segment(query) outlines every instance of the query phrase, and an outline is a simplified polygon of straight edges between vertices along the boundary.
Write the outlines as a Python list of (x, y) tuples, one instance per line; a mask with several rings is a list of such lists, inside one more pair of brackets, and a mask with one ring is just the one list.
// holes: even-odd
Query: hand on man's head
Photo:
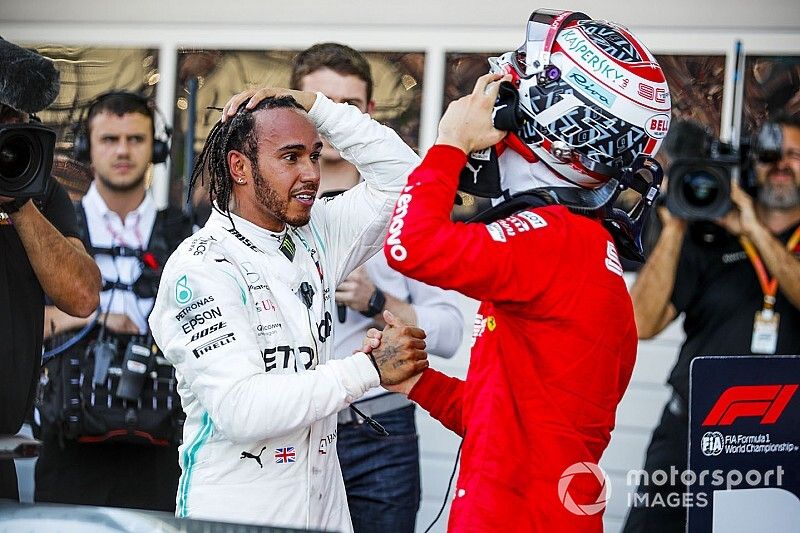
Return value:
[(242, 105), (246, 103), (245, 108), (252, 111), (262, 100), (272, 97), (290, 96), (308, 112), (313, 106), (316, 100), (316, 94), (308, 92), (281, 88), (269, 87), (263, 87), (258, 89), (249, 89), (241, 92), (231, 97), (223, 108), (221, 120), (224, 122), (229, 118), (233, 117), (239, 110)]

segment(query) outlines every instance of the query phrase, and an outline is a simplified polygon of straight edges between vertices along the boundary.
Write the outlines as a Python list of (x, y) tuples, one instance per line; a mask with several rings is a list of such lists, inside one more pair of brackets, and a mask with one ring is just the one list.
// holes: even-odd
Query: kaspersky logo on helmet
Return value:
[[(589, 462), (580, 462), (573, 464), (566, 468), (562, 474), (558, 484), (558, 491), (559, 499), (567, 510), (574, 514), (583, 516), (592, 515), (602, 512), (611, 496), (611, 484), (609, 478), (602, 469), (596, 464)], [(569, 490), (571, 483), (576, 476), (588, 476), (594, 476), (594, 477), (601, 487), (601, 489), (595, 501), (587, 503), (577, 503), (573, 497)]]

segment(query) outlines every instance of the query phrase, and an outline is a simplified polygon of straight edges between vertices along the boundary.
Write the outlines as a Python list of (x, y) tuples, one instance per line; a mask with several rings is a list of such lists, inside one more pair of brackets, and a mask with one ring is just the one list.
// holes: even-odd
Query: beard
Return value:
[(308, 224), (311, 216), (309, 211), (293, 217), (288, 214), (289, 199), (280, 199), (277, 194), (267, 183), (261, 174), (259, 169), (255, 166), (253, 177), (255, 196), (258, 202), (262, 208), (270, 212), (273, 217), (283, 222), (292, 226), (299, 227)]
[[(770, 209), (783, 210), (789, 210), (800, 206), (800, 188), (792, 185), (784, 186), (777, 186), (769, 183), (769, 175), (767, 175), (767, 182), (759, 187), (758, 192), (758, 199), (761, 204)], [(791, 177), (791, 184), (796, 183), (795, 178), (792, 172)]]
[(800, 206), (800, 191), (797, 187), (793, 188), (781, 188), (770, 185), (766, 185), (759, 188), (758, 195), (758, 199), (760, 203), (769, 208), (779, 210), (789, 210), (794, 208)]
[(125, 183), (121, 184), (113, 182), (103, 175), (97, 174), (97, 177), (108, 190), (115, 192), (128, 192), (137, 189), (145, 180), (146, 176), (146, 172), (144, 172), (136, 179), (129, 183)]

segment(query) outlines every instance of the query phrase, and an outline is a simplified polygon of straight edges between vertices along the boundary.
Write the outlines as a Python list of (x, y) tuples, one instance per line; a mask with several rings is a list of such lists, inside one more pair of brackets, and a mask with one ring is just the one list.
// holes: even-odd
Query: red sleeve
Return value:
[(429, 284), (458, 291), (475, 299), (493, 301), (528, 301), (546, 288), (556, 270), (565, 240), (564, 207), (554, 206), (521, 212), (490, 224), (451, 222), (450, 214), (458, 183), (458, 177), (466, 162), (466, 156), (459, 148), (443, 145), (436, 145), (430, 149), (422, 163), (409, 177), (408, 183), (398, 199), (383, 250), (390, 266), (403, 274)]
[(462, 412), (462, 398), (464, 382), (459, 379), (451, 377), (429, 368), (422, 373), (421, 377), (409, 393), (408, 398), (417, 403), (450, 430), (463, 437), (464, 431)]

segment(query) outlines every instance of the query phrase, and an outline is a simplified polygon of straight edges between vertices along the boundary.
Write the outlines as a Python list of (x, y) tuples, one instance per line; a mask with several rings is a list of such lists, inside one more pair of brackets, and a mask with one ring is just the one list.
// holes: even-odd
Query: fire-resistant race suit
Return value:
[(601, 531), (605, 496), (601, 492), (602, 473), (578, 462), (598, 464), (614, 426), (616, 408), (630, 379), (635, 359), (637, 339), (631, 304), (612, 237), (599, 222), (557, 205), (529, 209), (489, 224), (452, 223), (449, 216), (465, 154), (452, 146), (433, 146), (418, 169), (413, 172), (397, 204), (384, 247), (390, 266), (413, 278), (448, 289), (454, 289), (482, 301), (474, 325), (471, 360), (466, 382), (427, 369), (408, 396), (464, 439), (459, 477), (450, 514), (449, 530), (457, 532), (530, 532)]
[(169, 361), (176, 367), (182, 404), (187, 416), (180, 454), (182, 473), (178, 489), (176, 514), (181, 517), (351, 532), (352, 528), (336, 448), (336, 413), (379, 383), (378, 374), (365, 353), (342, 360), (330, 360), (333, 294), (342, 279), (381, 247), (394, 202), (418, 158), (395, 133), (347, 104), (336, 104), (319, 94), (309, 114), (321, 133), (357, 167), (365, 181), (341, 196), (314, 204), (309, 224), (272, 233), (232, 214), (233, 223), (216, 210), (203, 229), (185, 241), (167, 262), (150, 322), (156, 341)]

